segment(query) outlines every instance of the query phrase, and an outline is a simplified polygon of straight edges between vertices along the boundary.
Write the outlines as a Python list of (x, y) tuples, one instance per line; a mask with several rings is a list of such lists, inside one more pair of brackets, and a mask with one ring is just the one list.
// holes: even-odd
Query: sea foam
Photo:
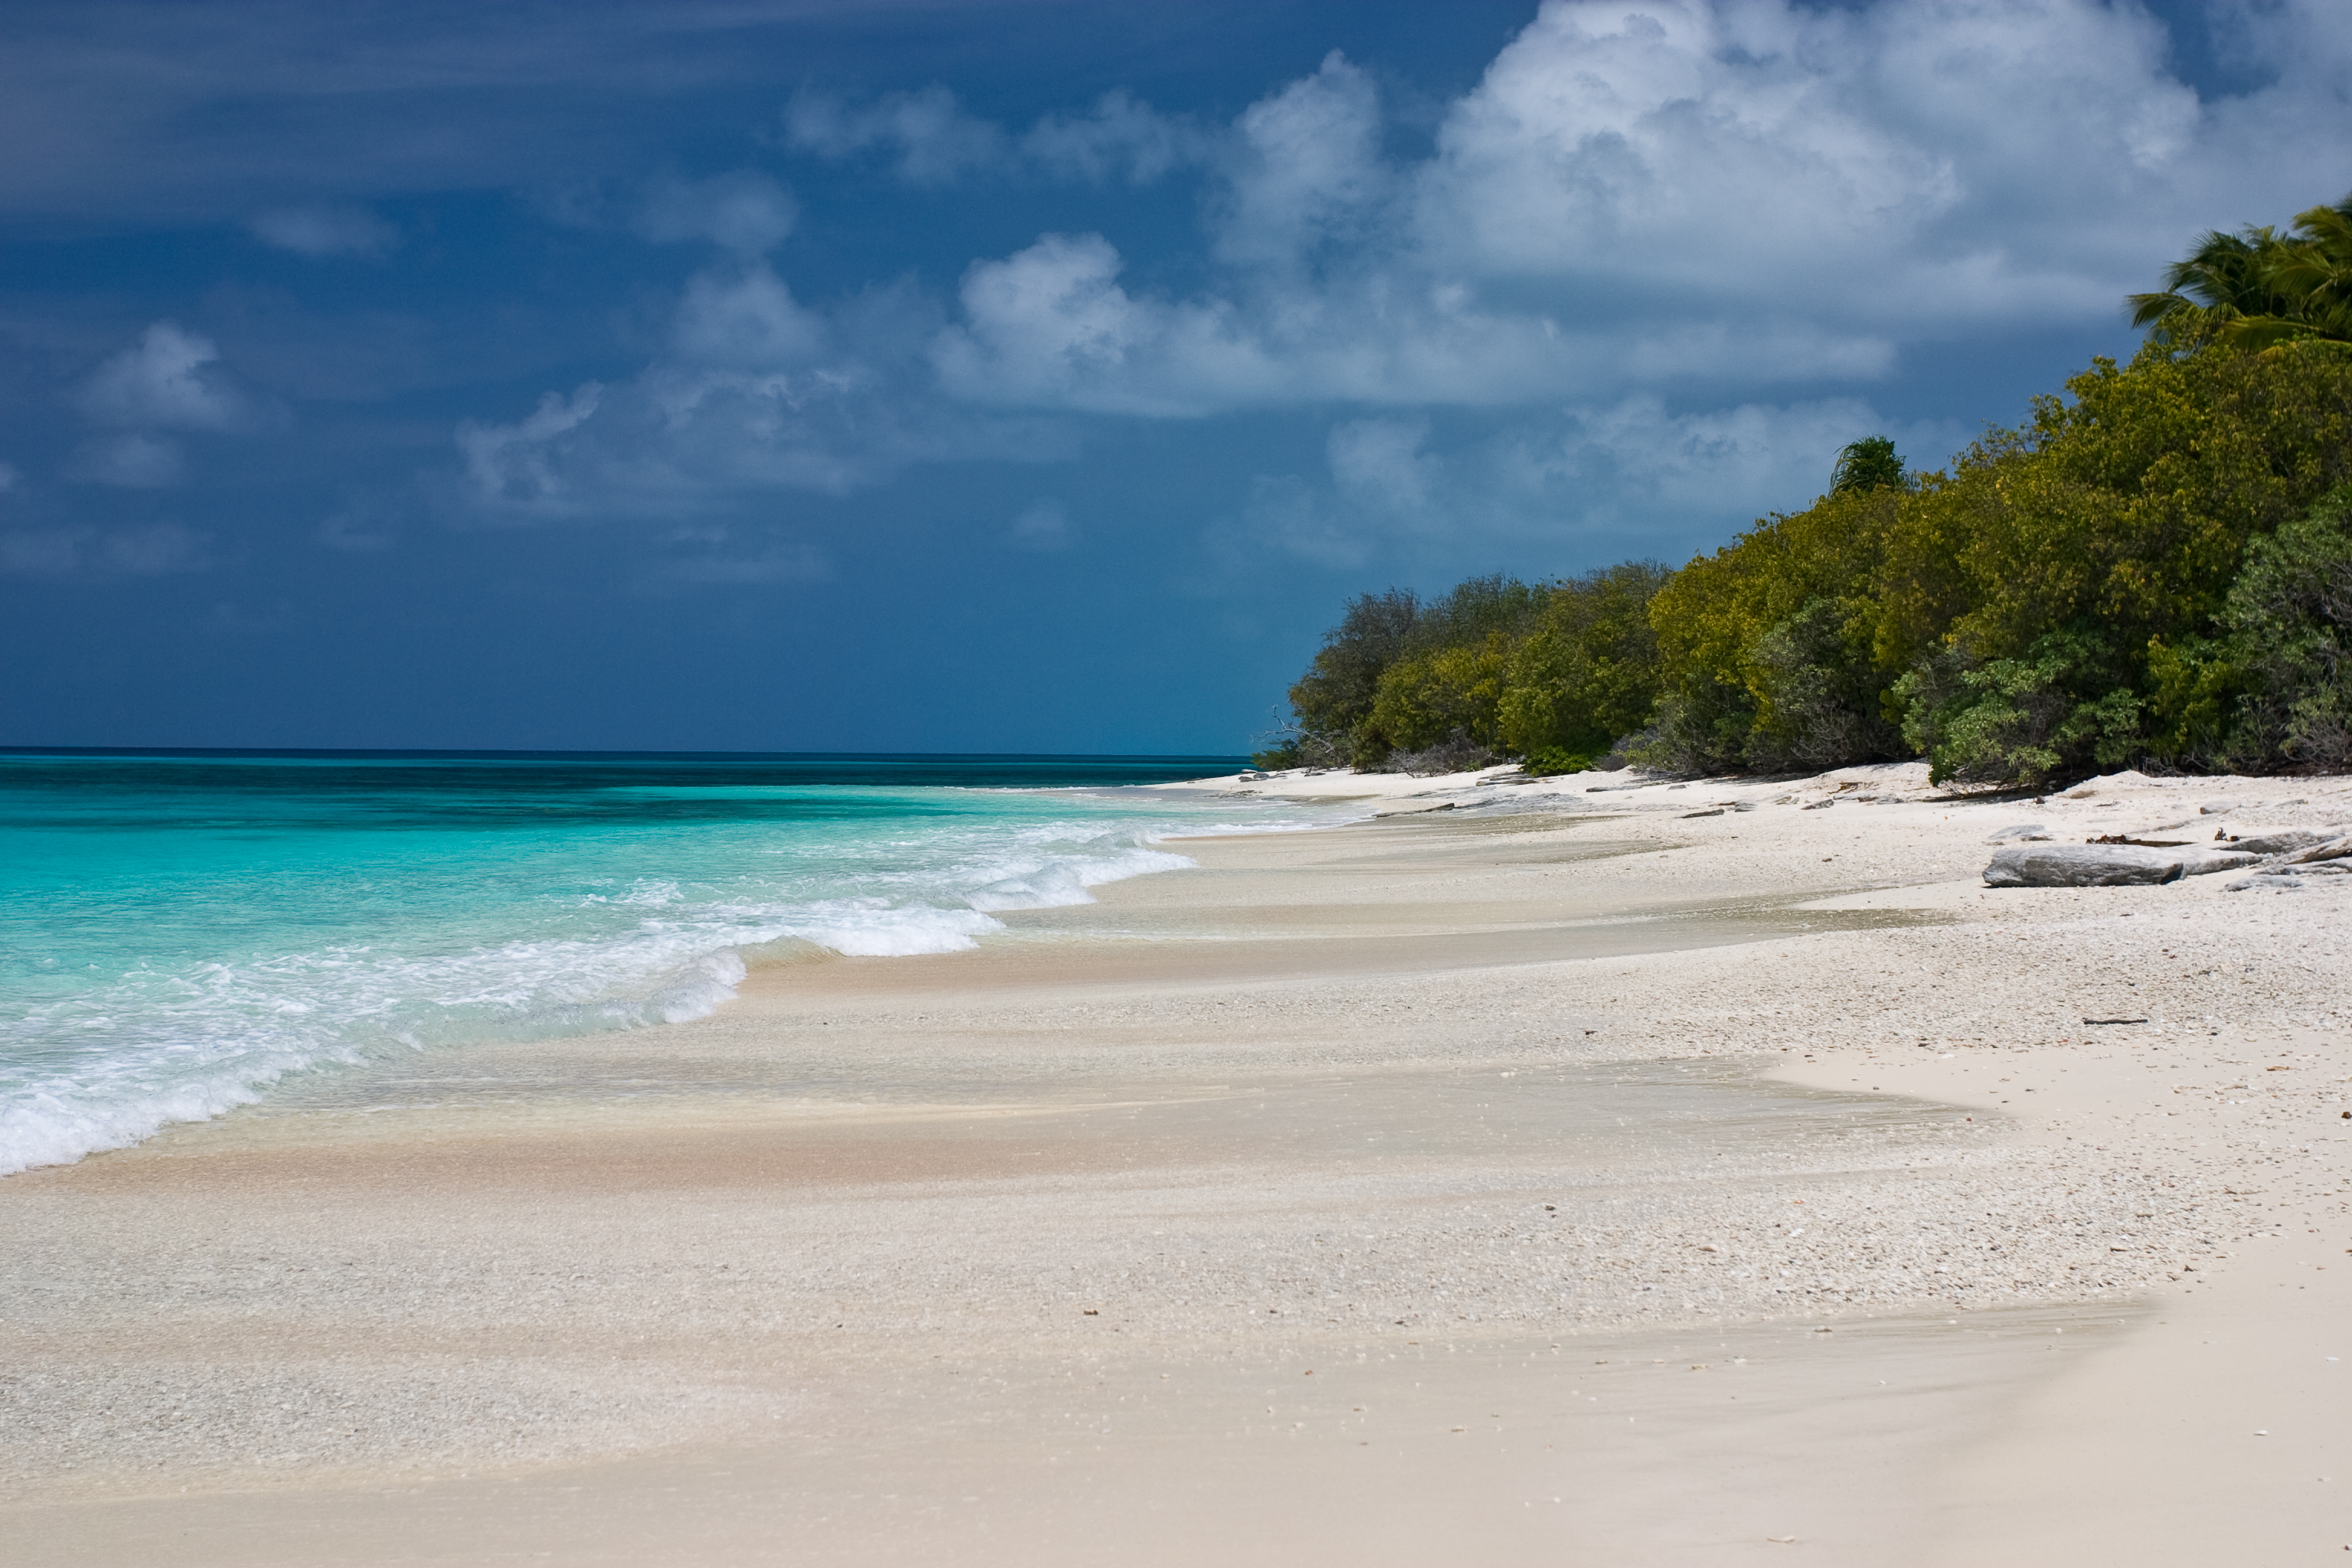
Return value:
[[(63, 894), (17, 904), (7, 924), (10, 949), (33, 955), (6, 973), (10, 1016), (0, 1027), (0, 1173), (68, 1162), (257, 1100), (288, 1075), (486, 1040), (541, 1037), (690, 1021), (735, 996), (750, 950), (796, 941), (858, 959), (969, 950), (1011, 910), (1089, 903), (1102, 884), (1194, 864), (1151, 843), (1158, 833), (1216, 826), (1212, 810), (1022, 795), (930, 789), (824, 801), (825, 812), (707, 807), (719, 820), (648, 833), (629, 818), (553, 831), (502, 798), (499, 823), (463, 836), (396, 837), (362, 812), (256, 858), (246, 837), (209, 827), (145, 837), (110, 871), (97, 842), (52, 846)], [(1260, 812), (1252, 826), (1286, 820)]]

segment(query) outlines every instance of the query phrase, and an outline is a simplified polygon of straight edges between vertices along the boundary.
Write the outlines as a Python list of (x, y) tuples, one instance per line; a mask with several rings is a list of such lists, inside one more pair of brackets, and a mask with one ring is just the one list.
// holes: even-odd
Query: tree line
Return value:
[(2302, 214), (2288, 229), (2206, 235), (2156, 292), (2128, 301), (2149, 336), (2127, 365), (2100, 357), (2014, 428), (1993, 428), (1939, 471), (1912, 472), (1883, 436), (1847, 446), (1822, 496), (1801, 512), (1773, 515), (1677, 570), (1641, 561), (1533, 584), (1503, 574), (1473, 579), (1431, 599), (1396, 589), (1354, 599), (1289, 694), (1292, 719), (1260, 766), (1336, 765), (1436, 773), (1515, 757), (1534, 772), (1567, 772), (1612, 759), (1688, 774), (1805, 770), (1926, 756), (1937, 781), (2033, 786), (2126, 764), (2178, 771), (2323, 771), (2352, 767), (2352, 198)]

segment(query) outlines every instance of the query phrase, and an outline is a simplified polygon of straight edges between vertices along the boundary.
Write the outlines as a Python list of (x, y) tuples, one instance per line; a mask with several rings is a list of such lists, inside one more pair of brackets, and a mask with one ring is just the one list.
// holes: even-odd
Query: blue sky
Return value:
[(1637, 555), (1678, 562), (1819, 492), (1839, 445), (1877, 431), (1929, 468), (2098, 354), (2131, 352), (2121, 303), (2208, 227), (2274, 221), (2352, 188), (2352, 6), (2012, 4), (1129, 4), (674, 0), (668, 4), (12, 4), (0, 31), (0, 744), (1127, 751), (1243, 750), (1349, 594), (1500, 570), (1547, 577)]

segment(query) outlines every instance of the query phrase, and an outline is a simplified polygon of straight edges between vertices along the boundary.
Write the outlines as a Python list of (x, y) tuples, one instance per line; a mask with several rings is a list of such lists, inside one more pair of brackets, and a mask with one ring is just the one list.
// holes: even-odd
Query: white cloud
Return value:
[[(1212, 129), (1117, 94), (1019, 131), (980, 120), (941, 87), (855, 101), (804, 92), (785, 111), (787, 144), (816, 157), (873, 159), (917, 185), (1009, 178), (1139, 183), (1197, 171), (1206, 232), (1195, 255), (1129, 257), (1083, 222), (968, 265), (946, 310), (904, 289), (833, 303), (801, 300), (765, 256), (791, 227), (790, 196), (756, 171), (659, 190), (638, 221), (648, 237), (706, 239), (732, 253), (685, 286), (658, 359), (630, 382), (459, 435), (478, 502), (521, 512), (690, 510), (768, 487), (842, 493), (920, 462), (1057, 452), (1052, 416), (1202, 417), (1261, 407), (1328, 410), (1328, 475), (1260, 476), (1234, 525), (1291, 554), (1338, 564), (1458, 531), (1527, 533), (1573, 526), (1705, 530), (1814, 494), (1834, 447), (1879, 425), (1858, 393), (1964, 338), (2121, 326), (2122, 303), (2207, 226), (2280, 218), (2315, 199), (2309, 169), (2352, 164), (2352, 25), (2342, 11), (2292, 5), (2246, 11), (2237, 32), (2272, 77), (2248, 94), (2205, 100), (2168, 73), (2165, 30), (2137, 5), (2078, 0), (1923, 0), (1856, 8), (1762, 0), (1549, 0), (1466, 94), (1442, 110), (1426, 153), (1405, 157), (1374, 80), (1338, 53)], [(1482, 438), (1439, 441), (1428, 416), (1445, 407), (1493, 409)]]
[[(2281, 218), (2313, 201), (2312, 168), (2352, 164), (2352, 124), (2340, 79), (2301, 68), (2245, 98), (2206, 103), (2168, 71), (2166, 29), (2139, 7), (2064, 0), (1948, 0), (1853, 9), (1687, 0), (1552, 0), (1445, 117), (1434, 158), (1416, 171), (1412, 239), (1429, 267), (1469, 278), (1584, 292), (1595, 305), (1738, 322), (1748, 310), (1915, 341), (1998, 324), (2107, 321), (2203, 227)], [(2282, 160), (2243, 121), (2284, 112), (2302, 128), (2301, 154)]]
[(509, 426), (463, 422), (455, 436), (477, 499), (487, 505), (509, 504), (558, 512), (577, 510), (580, 503), (572, 496), (564, 460), (579, 449), (578, 429), (596, 410), (606, 390), (600, 383), (583, 383), (569, 398), (551, 391), (543, 395), (534, 413)]
[(704, 271), (691, 279), (674, 318), (672, 335), (677, 356), (686, 363), (736, 367), (785, 368), (808, 365), (821, 356), (826, 344), (824, 319), (796, 303), (783, 279), (761, 261), (737, 269)]
[(1216, 247), (1223, 258), (1247, 265), (1286, 266), (1300, 261), (1319, 245), (1337, 239), (1363, 238), (1361, 226), (1386, 193), (1391, 172), (1381, 157), (1382, 119), (1377, 92), (1370, 78), (1334, 50), (1315, 73), (1252, 105), (1238, 118)]
[(657, 243), (704, 240), (748, 258), (765, 254), (792, 234), (799, 210), (791, 195), (763, 172), (746, 169), (698, 181), (667, 180), (653, 186), (636, 219), (637, 231)]
[(916, 184), (942, 184), (975, 173), (1005, 167), (1012, 155), (1012, 142), (1001, 127), (969, 114), (947, 88), (935, 85), (916, 90), (889, 93), (867, 105), (854, 105), (837, 95), (811, 91), (796, 94), (785, 111), (786, 143), (794, 149), (836, 159), (879, 148), (893, 157), (898, 176)]
[(1218, 140), (1187, 118), (1162, 114), (1121, 89), (1106, 92), (1086, 113), (1044, 115), (1017, 136), (1004, 127), (969, 113), (950, 90), (936, 84), (918, 90), (892, 92), (860, 105), (836, 94), (813, 90), (797, 93), (784, 113), (787, 147), (836, 161), (876, 153), (888, 159), (898, 178), (916, 185), (940, 185), (964, 180), (1025, 175), (1096, 184), (1116, 179), (1141, 186), (1213, 157)]
[(1252, 348), (1229, 331), (1221, 306), (1176, 306), (1131, 297), (1117, 279), (1124, 263), (1115, 248), (1099, 235), (1049, 236), (1003, 261), (976, 263), (967, 273), (961, 292), (966, 324), (941, 333), (932, 357), (950, 392), (974, 401), (1064, 405), (1093, 411), (1164, 415), (1193, 411), (1207, 384), (1249, 381), (1258, 370)]
[(254, 235), (267, 244), (313, 258), (341, 255), (375, 255), (394, 247), (401, 237), (397, 229), (373, 211), (357, 205), (307, 205), (273, 209), (256, 216), (248, 225)]
[(68, 477), (88, 482), (131, 489), (160, 488), (176, 484), (185, 476), (185, 463), (183, 444), (170, 437), (134, 431), (87, 438), (78, 446), (67, 467)]
[[(951, 390), (976, 400), (1101, 412), (1193, 415), (1255, 405), (1345, 401), (1407, 406), (1604, 399), (1667, 385), (1738, 397), (1775, 383), (1863, 383), (1895, 373), (1906, 351), (1991, 329), (2120, 324), (2122, 295), (2143, 287), (2205, 226), (2283, 216), (2312, 201), (2311, 166), (2352, 163), (2352, 111), (2342, 75), (2276, 54), (2280, 79), (2252, 95), (2207, 104), (2167, 72), (2165, 30), (2139, 8), (2070, 0), (1950, 0), (1850, 11), (1760, 0), (1552, 0), (1443, 118), (1430, 157), (1401, 163), (1384, 154), (1385, 120), (1372, 82), (1339, 55), (1245, 110), (1219, 144), (1209, 205), (1216, 271), (1185, 297), (1142, 294), (1120, 284), (1121, 257), (1099, 236), (1055, 236), (966, 273), (962, 320), (940, 342), (938, 363)], [(2255, 28), (2293, 32), (2312, 59), (2346, 61), (2352, 28), (2290, 6)]]
[(76, 399), (81, 411), (97, 423), (136, 428), (228, 431), (251, 429), (261, 422), (261, 408), (218, 371), (219, 353), (212, 342), (164, 320), (149, 327), (137, 343), (105, 361), (84, 382)]
[(764, 260), (708, 268), (688, 280), (674, 310), (664, 352), (627, 383), (584, 384), (569, 395), (550, 391), (534, 412), (511, 423), (467, 421), (455, 435), (466, 468), (465, 503), (486, 513), (522, 519), (603, 516), (676, 520), (736, 505), (739, 497), (780, 489), (843, 495), (918, 463), (954, 459), (1035, 460), (1069, 455), (1067, 437), (1034, 420), (977, 416), (940, 397), (923, 354), (940, 324), (937, 310), (908, 288), (873, 289), (820, 309), (802, 305)]
[(1135, 185), (1150, 184), (1181, 168), (1205, 161), (1214, 142), (1190, 120), (1161, 114), (1120, 89), (1104, 94), (1087, 114), (1066, 118), (1057, 115), (1042, 116), (1020, 140), (1020, 150), (1033, 166), (1050, 177), (1094, 183), (1118, 178)]

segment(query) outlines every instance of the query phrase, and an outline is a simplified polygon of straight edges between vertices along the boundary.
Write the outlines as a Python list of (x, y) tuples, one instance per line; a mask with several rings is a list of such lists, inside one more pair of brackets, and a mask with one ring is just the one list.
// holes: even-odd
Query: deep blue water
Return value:
[(805, 943), (859, 957), (956, 950), (1001, 928), (992, 912), (1087, 901), (1089, 886), (1187, 863), (1152, 845), (1160, 835), (1308, 822), (1307, 812), (1118, 787), (1234, 772), (1241, 758), (671, 754), (12, 752), (0, 752), (0, 1173), (136, 1141), (168, 1121), (203, 1118), (257, 1098), (285, 1075), (405, 1051), (462, 1048), (467, 1041), (630, 1026), (699, 1016), (729, 998), (747, 953)]

